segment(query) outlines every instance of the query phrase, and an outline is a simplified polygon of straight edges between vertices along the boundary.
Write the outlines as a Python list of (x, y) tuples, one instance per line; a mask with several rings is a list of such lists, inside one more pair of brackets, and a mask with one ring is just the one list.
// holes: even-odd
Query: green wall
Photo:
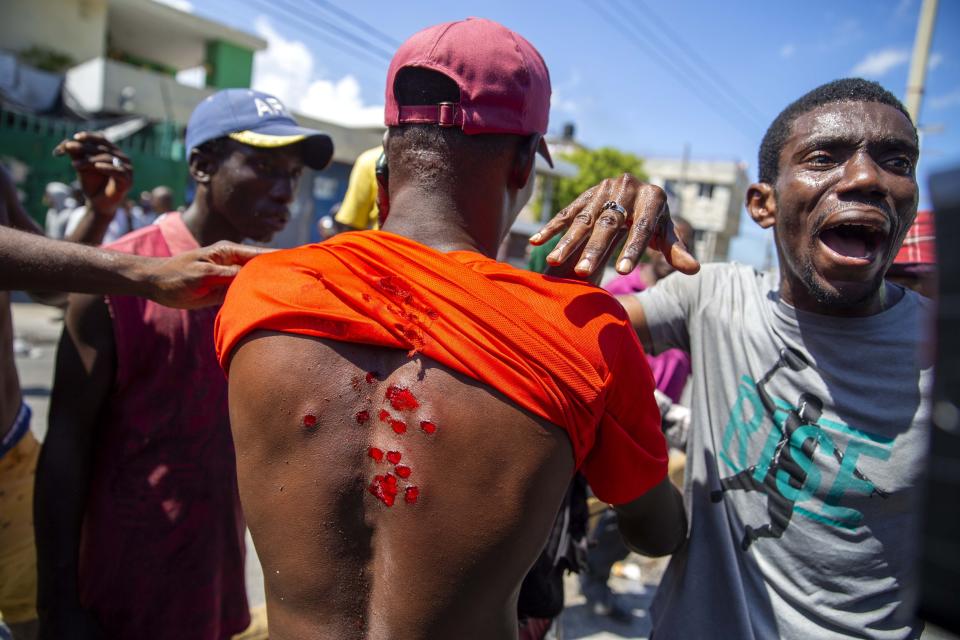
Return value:
[[(27, 115), (0, 110), (0, 163), (4, 164), (12, 158), (29, 167), (26, 178), (16, 186), (27, 195), (24, 202), (27, 212), (42, 225), (47, 211), (42, 201), (45, 185), (53, 180), (69, 184), (77, 178), (68, 158), (52, 157), (52, 150), (62, 140), (83, 129), (95, 129), (102, 125)], [(162, 184), (173, 189), (175, 204), (184, 204), (188, 174), (186, 164), (183, 160), (182, 132), (170, 122), (150, 125), (130, 138), (120, 143), (121, 148), (129, 155), (134, 166), (134, 183), (127, 197), (136, 200), (140, 192)]]
[(207, 86), (219, 89), (234, 88), (249, 88), (252, 79), (253, 51), (222, 41), (208, 41), (206, 49), (206, 59), (207, 71), (206, 82)]

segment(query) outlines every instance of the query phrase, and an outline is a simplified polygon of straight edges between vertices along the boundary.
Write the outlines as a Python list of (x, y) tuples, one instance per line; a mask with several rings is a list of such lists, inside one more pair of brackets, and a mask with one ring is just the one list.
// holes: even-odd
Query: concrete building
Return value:
[[(162, 183), (172, 186), (177, 204), (187, 202), (192, 195), (183, 149), (183, 132), (194, 106), (220, 88), (250, 87), (254, 54), (268, 46), (261, 38), (151, 0), (4, 0), (4, 18), (0, 23), (0, 82), (0, 162), (12, 169), (29, 211), (41, 221), (45, 210), (41, 202), (44, 185), (53, 180), (69, 182), (74, 177), (68, 161), (50, 157), (54, 144), (80, 130), (112, 128), (116, 140), (132, 158), (136, 169), (131, 196)], [(290, 246), (317, 239), (316, 219), (344, 196), (350, 169), (359, 153), (380, 143), (383, 127), (357, 129), (295, 115), (302, 125), (329, 132), (336, 148), (333, 164), (324, 172), (305, 171), (289, 227), (275, 239), (276, 246)], [(19, 64), (40, 65), (52, 78), (61, 77), (62, 97), (51, 110), (31, 110), (3, 96), (3, 62), (12, 67), (19, 57)], [(201, 84), (178, 82), (178, 72), (200, 68)]]
[(677, 158), (644, 158), (644, 167), (650, 182), (663, 188), (667, 193), (671, 213), (686, 218), (695, 229), (694, 249), (700, 262), (727, 261), (731, 239), (737, 235), (747, 187), (749, 183), (745, 163), (732, 161), (688, 160)]
[[(254, 53), (267, 47), (263, 39), (150, 0), (4, 0), (5, 20), (0, 21), (0, 41), (4, 49), (18, 54), (43, 52), (60, 57), (66, 78), (65, 88), (80, 110), (92, 114), (136, 114), (155, 120), (185, 125), (194, 106), (215, 89), (250, 86)], [(205, 67), (206, 88), (187, 86), (176, 81), (176, 72), (197, 67)]]
[[(132, 195), (162, 183), (174, 189), (176, 203), (188, 202), (192, 195), (183, 150), (183, 130), (195, 105), (219, 88), (250, 87), (254, 54), (268, 46), (264, 39), (152, 0), (3, 0), (4, 20), (0, 21), (0, 162), (12, 169), (29, 211), (42, 222), (45, 209), (41, 202), (44, 186), (51, 181), (70, 182), (74, 176), (67, 160), (51, 158), (50, 151), (57, 142), (79, 130), (115, 127), (118, 143), (132, 157), (136, 170)], [(323, 173), (305, 170), (289, 225), (271, 244), (278, 246), (293, 246), (318, 239), (317, 220), (343, 199), (352, 165), (362, 151), (380, 145), (384, 127), (352, 128), (295, 114), (301, 125), (324, 131), (334, 139), (334, 161)], [(62, 99), (56, 112), (24, 109), (4, 96), (4, 73), (17, 59), (23, 64), (39, 66), (52, 74), (62, 74)], [(553, 178), (575, 173), (575, 167), (561, 161), (554, 170), (537, 159), (539, 194), (549, 200)], [(178, 82), (178, 73), (195, 69), (202, 82)], [(511, 246), (521, 246), (529, 234), (517, 233)]]

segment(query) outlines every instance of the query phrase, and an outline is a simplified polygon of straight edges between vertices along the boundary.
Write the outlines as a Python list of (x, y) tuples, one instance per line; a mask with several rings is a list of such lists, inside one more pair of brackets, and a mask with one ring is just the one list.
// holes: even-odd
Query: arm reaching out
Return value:
[(65, 291), (100, 294), (134, 295), (148, 298), (168, 306), (190, 309), (219, 303), (225, 294), (227, 286), (244, 263), (269, 250), (224, 242), (168, 258), (147, 258), (54, 240), (0, 226), (0, 290), (21, 289), (44, 291)]

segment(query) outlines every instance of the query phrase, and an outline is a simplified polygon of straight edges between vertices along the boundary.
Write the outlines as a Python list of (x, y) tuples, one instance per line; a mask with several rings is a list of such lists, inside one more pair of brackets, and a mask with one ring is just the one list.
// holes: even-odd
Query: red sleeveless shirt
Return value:
[[(137, 297), (111, 296), (107, 300), (112, 317), (117, 363), (114, 389), (105, 407), (97, 441), (95, 465), (86, 509), (81, 547), (80, 582), (82, 604), (95, 611), (109, 638), (225, 640), (249, 626), (249, 613), (244, 584), (245, 527), (238, 498), (234, 452), (229, 426), (226, 382), (215, 357), (213, 329), (217, 308), (188, 311), (173, 309)], [(172, 214), (107, 246), (111, 249), (144, 256), (170, 256), (199, 247), (177, 213)]]

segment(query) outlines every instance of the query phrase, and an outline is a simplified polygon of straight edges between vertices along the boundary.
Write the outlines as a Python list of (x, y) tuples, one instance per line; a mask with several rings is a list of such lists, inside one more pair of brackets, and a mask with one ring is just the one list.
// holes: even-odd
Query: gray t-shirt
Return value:
[(882, 313), (862, 318), (836, 318), (797, 311), (779, 299), (777, 279), (739, 264), (705, 265), (697, 276), (672, 275), (640, 295), (656, 351), (678, 346), (692, 353), (692, 414), (685, 489), (690, 526), (689, 541), (674, 555), (654, 601), (652, 615), (656, 640), (704, 638), (738, 639), (909, 638), (918, 634), (911, 595), (916, 579), (920, 492), (927, 449), (932, 369), (919, 340), (932, 303), (911, 291)]

